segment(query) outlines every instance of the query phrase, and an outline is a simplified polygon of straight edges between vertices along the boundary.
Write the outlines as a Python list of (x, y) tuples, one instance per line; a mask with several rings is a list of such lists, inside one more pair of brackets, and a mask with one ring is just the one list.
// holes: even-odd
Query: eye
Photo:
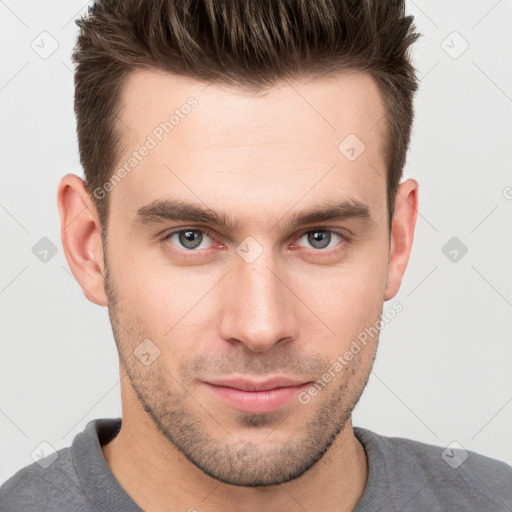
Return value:
[[(208, 238), (212, 239), (207, 231), (196, 229), (182, 229), (170, 233), (163, 238), (164, 241), (168, 241), (182, 249), (186, 249), (191, 252), (197, 249), (205, 249), (210, 246), (204, 246), (204, 241)], [(173, 238), (176, 239), (176, 243), (172, 242)]]
[[(314, 249), (322, 250), (334, 247), (341, 241), (346, 241), (345, 237), (340, 234), (330, 230), (324, 229), (318, 229), (314, 230), (311, 230), (303, 234), (298, 240), (306, 239), (307, 243), (311, 245)], [(331, 244), (333, 241), (338, 243)]]

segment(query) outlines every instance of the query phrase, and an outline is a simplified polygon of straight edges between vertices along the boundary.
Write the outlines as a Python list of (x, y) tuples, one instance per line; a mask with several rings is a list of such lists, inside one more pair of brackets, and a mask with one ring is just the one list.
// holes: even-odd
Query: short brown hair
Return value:
[(406, 16), (404, 1), (381, 0), (103, 0), (90, 7), (87, 15), (76, 21), (80, 31), (73, 55), (75, 65), (75, 109), (80, 157), (87, 188), (96, 205), (103, 230), (108, 226), (109, 197), (98, 199), (93, 191), (108, 181), (118, 160), (122, 142), (117, 123), (122, 88), (127, 74), (134, 69), (157, 69), (211, 83), (227, 84), (249, 91), (258, 91), (270, 87), (280, 80), (302, 76), (313, 77), (352, 69), (367, 72), (377, 81), (386, 109), (384, 155), (387, 168), (387, 201), (390, 228), (396, 192), (403, 173), (413, 120), (413, 97), (417, 87), (417, 79), (409, 55), (410, 46), (418, 37), (411, 16)]

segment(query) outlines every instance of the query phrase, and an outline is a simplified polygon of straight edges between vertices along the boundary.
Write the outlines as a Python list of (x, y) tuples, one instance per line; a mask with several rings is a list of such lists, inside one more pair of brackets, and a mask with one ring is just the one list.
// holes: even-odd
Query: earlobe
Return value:
[(61, 179), (58, 189), (57, 200), (61, 223), (61, 239), (65, 255), (71, 271), (77, 280), (88, 300), (102, 306), (108, 306), (103, 280), (104, 270), (103, 248), (101, 241), (101, 225), (98, 218), (96, 208), (86, 188), (84, 181), (79, 177), (73, 174), (67, 174)]
[(385, 301), (393, 298), (398, 292), (408, 263), (413, 241), (418, 209), (418, 184), (414, 179), (409, 179), (399, 185), (396, 196), (394, 213), (392, 223), (391, 239), (387, 281), (385, 296)]

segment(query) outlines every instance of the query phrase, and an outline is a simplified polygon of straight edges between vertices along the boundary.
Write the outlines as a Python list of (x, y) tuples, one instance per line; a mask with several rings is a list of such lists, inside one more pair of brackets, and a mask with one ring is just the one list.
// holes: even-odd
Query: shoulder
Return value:
[(87, 511), (85, 498), (81, 492), (79, 481), (73, 466), (70, 447), (66, 447), (40, 460), (22, 468), (7, 480), (0, 488), (0, 511), (5, 512), (21, 512), (65, 510)]
[(430, 510), (499, 511), (512, 509), (512, 467), (504, 462), (465, 449), (458, 444), (454, 443), (444, 447), (399, 437), (387, 437), (359, 427), (355, 427), (356, 435), (366, 448), (370, 465), (372, 456), (381, 458), (392, 500), (405, 511), (410, 510), (419, 510), (418, 504), (431, 506)]

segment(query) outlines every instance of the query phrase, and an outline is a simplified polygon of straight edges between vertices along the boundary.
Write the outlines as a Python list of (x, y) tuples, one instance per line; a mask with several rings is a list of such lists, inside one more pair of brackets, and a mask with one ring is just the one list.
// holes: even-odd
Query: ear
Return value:
[(104, 270), (103, 249), (101, 239), (101, 226), (94, 203), (88, 192), (84, 182), (81, 178), (73, 174), (67, 174), (59, 182), (57, 200), (61, 223), (61, 239), (65, 255), (71, 271), (81, 287), (87, 299), (101, 306), (108, 306), (103, 280)]
[(385, 295), (385, 300), (391, 299), (398, 293), (409, 258), (412, 246), (417, 217), (418, 203), (418, 184), (414, 179), (409, 179), (400, 184), (396, 194), (394, 215), (392, 220), (391, 243), (386, 290)]

